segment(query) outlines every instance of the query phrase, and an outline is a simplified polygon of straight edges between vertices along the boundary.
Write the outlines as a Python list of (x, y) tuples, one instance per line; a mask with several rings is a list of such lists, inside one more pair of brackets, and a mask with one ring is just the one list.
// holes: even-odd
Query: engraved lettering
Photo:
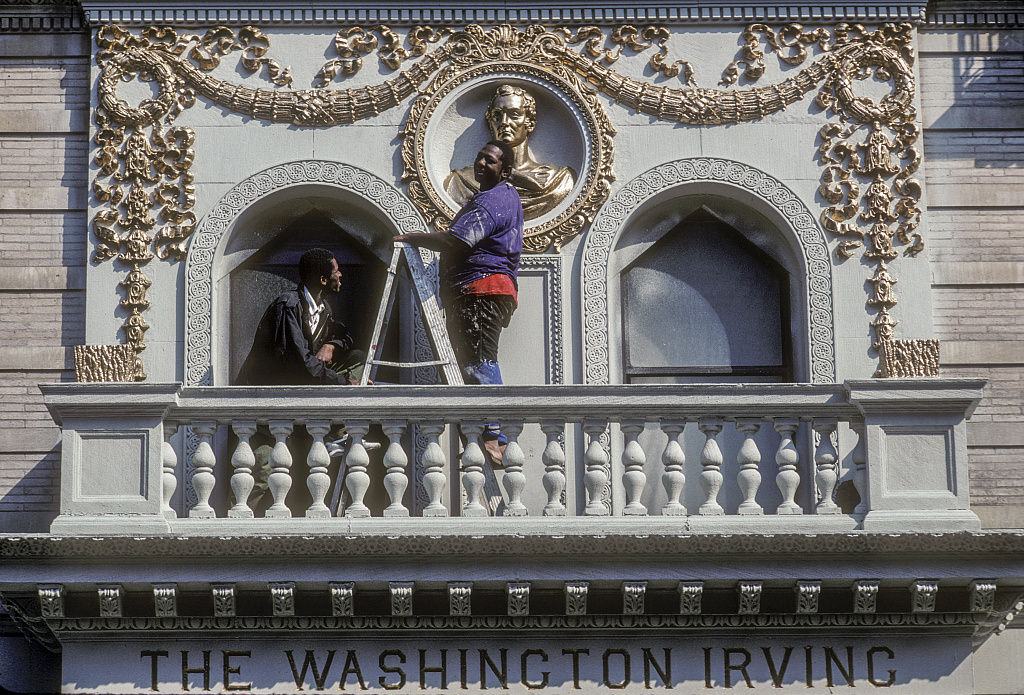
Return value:
[(705, 669), (704, 673), (705, 677), (705, 688), (709, 689), (713, 687), (711, 677), (711, 648), (703, 647), (704, 657), (704, 665)]
[(853, 646), (846, 646), (847, 656), (847, 668), (844, 668), (842, 664), (832, 648), (827, 646), (823, 648), (825, 655), (826, 678), (828, 687), (834, 687), (832, 666), (833, 662), (844, 678), (848, 686), (854, 687), (854, 667)]
[(562, 649), (562, 655), (572, 655), (573, 681), (573, 689), (580, 689), (579, 657), (581, 654), (585, 655), (589, 655), (589, 648), (574, 648), (572, 649)]
[(782, 688), (783, 681), (793, 648), (792, 646), (785, 646), (781, 666), (777, 667), (773, 658), (769, 647), (765, 646), (762, 649), (771, 677), (774, 688)]
[(884, 653), (889, 661), (893, 660), (895, 656), (893, 651), (887, 647), (881, 646), (876, 646), (869, 649), (866, 656), (868, 676), (868, 680), (874, 687), (891, 687), (894, 683), (896, 679), (896, 670), (890, 668), (887, 672), (889, 678), (885, 681), (876, 680), (874, 659), (876, 654)]
[(230, 684), (230, 678), (231, 674), (240, 675), (241, 666), (233, 666), (230, 660), (235, 657), (240, 657), (251, 658), (251, 650), (222, 650), (223, 662), (223, 682), (225, 691), (238, 691), (251, 690), (252, 686), (252, 682)]
[(186, 649), (181, 651), (182, 675), (182, 691), (188, 691), (190, 686), (189, 677), (192, 674), (203, 674), (203, 690), (210, 690), (210, 659), (211, 651), (207, 650), (203, 650), (203, 666), (199, 667), (190, 667), (189, 662), (189, 653)]
[(651, 676), (650, 672), (652, 666), (660, 678), (665, 688), (669, 690), (672, 686), (671, 681), (671, 649), (665, 646), (664, 651), (664, 661), (662, 665), (658, 664), (649, 648), (642, 648), (644, 660), (644, 680), (646, 689), (651, 689)]
[[(723, 653), (724, 663), (723, 667), (724, 679), (724, 684), (726, 688), (732, 688), (732, 671), (736, 670), (741, 673), (748, 688), (754, 688), (748, 673), (747, 668), (751, 660), (750, 652), (744, 648), (733, 647), (735, 648), (723, 648)], [(743, 655), (743, 661), (738, 664), (732, 664), (732, 657), (734, 654)]]
[(420, 690), (426, 690), (426, 677), (428, 673), (440, 673), (440, 689), (447, 689), (447, 663), (446, 659), (447, 649), (440, 649), (441, 662), (440, 666), (426, 666), (426, 654), (427, 650), (419, 649), (419, 674)]
[(541, 671), (541, 680), (538, 682), (530, 681), (528, 677), (528, 659), (532, 656), (540, 656), (543, 663), (548, 663), (548, 656), (544, 650), (540, 649), (525, 649), (521, 656), (521, 683), (528, 689), (541, 689), (547, 687), (549, 680), (550, 672), (546, 671)]
[(354, 650), (347, 650), (346, 660), (343, 669), (340, 679), (339, 690), (344, 690), (347, 684), (347, 679), (350, 674), (354, 674), (357, 678), (361, 690), (366, 690), (367, 688)]
[(497, 678), (500, 684), (503, 689), (508, 689), (507, 682), (507, 648), (499, 649), (501, 666), (499, 671), (497, 666), (490, 657), (486, 649), (478, 649), (479, 654), (480, 684), (481, 689), (487, 689), (486, 677), (488, 667)]
[(388, 683), (383, 675), (377, 678), (379, 685), (386, 690), (397, 690), (403, 688), (407, 683), (406, 675), (403, 669), (397, 666), (389, 666), (386, 662), (386, 658), (397, 656), (400, 664), (406, 664), (406, 656), (401, 650), (393, 649), (381, 652), (379, 659), (379, 666), (381, 671), (386, 674), (398, 674), (399, 678), (397, 682)]
[(158, 692), (159, 677), (158, 670), (158, 657), (169, 657), (169, 653), (165, 650), (143, 650), (140, 654), (140, 660), (146, 657), (151, 658), (151, 682), (150, 691)]
[(805, 645), (804, 649), (805, 651), (805, 683), (808, 688), (813, 687), (813, 668), (812, 651), (813, 647), (810, 645)]
[[(628, 684), (630, 680), (630, 657), (627, 650), (620, 648), (610, 648), (605, 650), (603, 657), (603, 681), (606, 687), (613, 689), (624, 689)], [(623, 664), (622, 669), (623, 673), (622, 680), (617, 682), (610, 681), (610, 657), (613, 655), (618, 655), (622, 657)]]
[(323, 672), (320, 671), (317, 663), (315, 654), (313, 650), (306, 650), (301, 672), (297, 669), (292, 650), (286, 650), (285, 652), (298, 690), (303, 690), (307, 671), (311, 669), (316, 689), (320, 690), (324, 689), (327, 676), (334, 658), (336, 650), (329, 650), (324, 665)]

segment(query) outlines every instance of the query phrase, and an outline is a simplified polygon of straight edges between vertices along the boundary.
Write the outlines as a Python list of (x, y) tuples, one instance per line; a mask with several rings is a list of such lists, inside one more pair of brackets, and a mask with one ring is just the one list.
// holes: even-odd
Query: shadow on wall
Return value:
[[(0, 496), (0, 533), (48, 533), (51, 524), (59, 511), (59, 496), (61, 447), (58, 443), (49, 452), (23, 452), (24, 460), (39, 459), (30, 467), (20, 468), (13, 474), (21, 477)], [(5, 452), (4, 459), (20, 454), (20, 452)]]
[[(957, 53), (948, 59), (951, 72), (948, 79), (952, 86), (952, 102), (948, 109), (929, 117), (933, 108), (926, 104), (924, 112), (926, 129), (934, 131), (954, 131), (947, 133), (925, 132), (928, 159), (972, 160), (975, 168), (1019, 168), (1024, 166), (1024, 151), (1017, 132), (985, 134), (985, 140), (978, 141), (977, 128), (1006, 130), (1024, 128), (1024, 43), (1010, 32), (1005, 32), (963, 33), (957, 36)], [(945, 75), (936, 75), (942, 79), (947, 79)]]
[(28, 694), (37, 695), (60, 692), (61, 656), (47, 651), (36, 643), (28, 641), (18, 628), (0, 611), (0, 695)]

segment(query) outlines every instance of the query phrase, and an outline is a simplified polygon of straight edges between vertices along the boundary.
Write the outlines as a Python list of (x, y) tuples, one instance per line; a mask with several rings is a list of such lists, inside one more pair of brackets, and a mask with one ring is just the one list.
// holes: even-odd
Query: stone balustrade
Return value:
[[(612, 531), (701, 533), (750, 532), (946, 531), (979, 528), (969, 507), (965, 423), (981, 396), (981, 380), (859, 380), (831, 385), (784, 384), (635, 386), (367, 387), (182, 387), (178, 384), (41, 384), (49, 411), (63, 430), (60, 514), (50, 530), (55, 534), (324, 532), (329, 533), (485, 533), (498, 527), (552, 535)], [(485, 422), (499, 422), (509, 440), (502, 468), (491, 466), (478, 440)], [(261, 475), (273, 500), (261, 516), (246, 503)], [(345, 453), (332, 462), (328, 436), (341, 423), (352, 440)], [(264, 439), (268, 474), (260, 472), (252, 442), (257, 433)], [(338, 468), (344, 471), (344, 492), (335, 489)], [(837, 496), (839, 482), (849, 481), (845, 495)], [(308, 494), (289, 496), (300, 485)]]

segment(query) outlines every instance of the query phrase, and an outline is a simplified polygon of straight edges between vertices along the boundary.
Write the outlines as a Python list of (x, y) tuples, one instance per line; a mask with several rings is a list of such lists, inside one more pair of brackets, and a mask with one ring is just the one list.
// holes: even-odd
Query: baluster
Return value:
[(382, 425), (383, 431), (390, 441), (384, 457), (384, 463), (387, 470), (384, 480), (384, 485), (390, 499), (390, 505), (383, 510), (384, 517), (409, 517), (409, 511), (403, 504), (404, 495), (408, 485), (407, 469), (408, 458), (401, 444), (401, 440), (405, 427), (404, 421), (384, 421)]
[(761, 483), (761, 477), (758, 467), (761, 460), (761, 456), (754, 437), (760, 428), (760, 420), (756, 418), (736, 418), (736, 428), (744, 435), (744, 441), (737, 455), (737, 462), (739, 466), (737, 477), (737, 483), (743, 497), (737, 511), (739, 515), (758, 515), (763, 514), (763, 508), (754, 500)]
[(608, 481), (608, 475), (606, 471), (609, 459), (600, 442), (600, 437), (607, 427), (605, 421), (593, 421), (589, 420), (584, 422), (583, 428), (589, 439), (588, 447), (585, 453), (584, 458), (586, 469), (584, 481), (588, 497), (588, 501), (584, 511), (584, 515), (604, 516), (609, 514), (609, 510), (602, 500), (602, 492)]
[(366, 421), (346, 422), (346, 430), (352, 440), (345, 458), (346, 470), (346, 484), (352, 501), (345, 510), (345, 517), (365, 518), (370, 516), (370, 509), (362, 502), (370, 483), (370, 479), (367, 470), (370, 461), (368, 453), (363, 443), (363, 438), (368, 431), (370, 424)]
[(705, 500), (698, 509), (699, 515), (720, 515), (725, 512), (716, 499), (723, 483), (721, 468), (723, 461), (723, 456), (716, 439), (717, 435), (722, 429), (722, 420), (714, 418), (701, 418), (698, 422), (698, 427), (706, 438), (701, 454), (702, 471), (700, 477), (700, 484), (705, 496)]
[(819, 500), (816, 506), (816, 513), (822, 515), (838, 514), (840, 510), (833, 500), (833, 496), (838, 477), (837, 472), (838, 453), (831, 440), (831, 434), (836, 431), (837, 422), (833, 420), (817, 420), (813, 421), (813, 428), (820, 438), (814, 456), (817, 470), (815, 479)]
[(306, 483), (311, 495), (312, 501), (305, 513), (305, 518), (330, 518), (332, 514), (330, 509), (324, 501), (330, 485), (330, 477), (328, 473), (330, 462), (330, 457), (324, 442), (324, 437), (330, 430), (331, 424), (330, 420), (311, 420), (306, 422), (306, 431), (314, 438), (307, 456), (308, 473)]
[(444, 425), (437, 423), (423, 423), (420, 428), (428, 443), (422, 455), (421, 462), (425, 470), (423, 478), (423, 483), (428, 499), (428, 504), (423, 510), (423, 517), (445, 517), (449, 515), (448, 511), (441, 502), (446, 483), (445, 469), (446, 459), (443, 451), (438, 442), (438, 438), (444, 429)]
[(545, 467), (545, 471), (542, 481), (547, 497), (547, 501), (542, 514), (548, 516), (566, 516), (566, 506), (562, 503), (561, 497), (566, 485), (565, 466), (565, 456), (559, 438), (564, 432), (564, 423), (560, 421), (546, 421), (541, 421), (541, 428), (546, 436), (547, 443), (542, 456), (542, 461)]
[(522, 495), (526, 482), (523, 467), (525, 463), (525, 455), (518, 441), (518, 436), (522, 433), (523, 423), (503, 423), (502, 428), (509, 440), (503, 458), (505, 466), (505, 474), (503, 482), (508, 497), (508, 501), (503, 513), (504, 516), (525, 516), (529, 513), (522, 501)]
[(685, 421), (662, 420), (661, 429), (669, 437), (661, 457), (664, 470), (662, 477), (662, 482), (667, 495), (667, 500), (662, 509), (662, 515), (669, 516), (686, 516), (687, 510), (680, 500), (685, 484), (685, 476), (684, 472), (685, 456), (680, 440), (681, 435), (685, 427)]
[(238, 437), (238, 443), (231, 459), (233, 473), (230, 480), (230, 486), (235, 499), (235, 504), (226, 512), (229, 518), (253, 518), (254, 514), (247, 501), (255, 483), (252, 472), (256, 462), (255, 456), (251, 448), (250, 439), (256, 430), (256, 421), (237, 421), (232, 423), (232, 429)]
[(161, 478), (162, 486), (161, 511), (164, 517), (168, 519), (177, 518), (177, 512), (169, 505), (177, 486), (176, 472), (177, 462), (177, 455), (170, 441), (178, 429), (178, 424), (174, 422), (164, 422), (164, 439), (161, 450), (162, 460), (162, 474)]
[(192, 423), (193, 429), (200, 438), (200, 442), (197, 447), (192, 460), (194, 471), (192, 478), (192, 484), (197, 496), (197, 503), (189, 511), (189, 518), (216, 518), (215, 510), (209, 505), (209, 500), (215, 485), (215, 479), (213, 470), (217, 460), (211, 444), (211, 440), (216, 431), (217, 423), (213, 421), (201, 421)]
[(783, 499), (776, 509), (776, 515), (796, 515), (803, 514), (802, 507), (794, 500), (800, 481), (799, 466), (799, 453), (794, 445), (793, 438), (799, 425), (799, 420), (791, 418), (776, 418), (773, 425), (781, 438), (775, 459), (779, 469), (775, 479)]
[(861, 499), (853, 511), (855, 515), (866, 515), (869, 509), (867, 484), (866, 455), (866, 429), (863, 422), (850, 422), (850, 428), (857, 434), (858, 439), (852, 453), (852, 458), (855, 468), (853, 479), (854, 486)]
[(483, 469), (485, 458), (483, 451), (479, 444), (479, 438), (483, 430), (483, 425), (478, 422), (463, 422), (460, 426), (467, 441), (461, 459), (461, 465), (463, 470), (462, 481), (466, 496), (466, 502), (462, 511), (462, 516), (469, 517), (480, 517), (489, 516), (489, 511), (480, 501), (485, 479)]
[(644, 466), (646, 462), (646, 456), (637, 439), (644, 428), (644, 421), (634, 420), (622, 420), (621, 429), (626, 440), (621, 457), (623, 468), (622, 480), (626, 499), (626, 503), (623, 509), (623, 515), (647, 515), (647, 509), (640, 501), (646, 482), (646, 476), (644, 472)]
[(270, 420), (269, 428), (276, 441), (270, 456), (271, 471), (269, 475), (268, 483), (274, 502), (267, 510), (265, 514), (265, 518), (291, 518), (292, 514), (285, 502), (287, 494), (291, 487), (290, 468), (293, 462), (291, 454), (287, 446), (286, 439), (291, 433), (293, 429), (293, 421), (285, 420)]

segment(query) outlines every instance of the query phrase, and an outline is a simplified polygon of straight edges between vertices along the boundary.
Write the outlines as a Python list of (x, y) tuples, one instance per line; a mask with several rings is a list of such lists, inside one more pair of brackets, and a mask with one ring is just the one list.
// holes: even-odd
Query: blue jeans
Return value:
[[(490, 360), (485, 360), (472, 364), (467, 365), (462, 369), (466, 384), (485, 385), (499, 385), (503, 383), (498, 363)], [(501, 445), (507, 444), (507, 437), (500, 431), (498, 423), (487, 423), (484, 427), (483, 438), (486, 440), (497, 439)]]
[[(455, 297), (446, 307), (446, 318), (449, 332), (458, 361), (462, 368), (465, 383), (473, 385), (499, 385), (503, 383), (497, 359), (498, 343), (501, 331), (508, 324), (516, 305), (513, 297), (502, 295), (468, 295)], [(486, 423), (483, 436), (484, 441), (497, 439), (501, 445), (507, 444), (507, 438), (500, 430), (497, 423)]]

